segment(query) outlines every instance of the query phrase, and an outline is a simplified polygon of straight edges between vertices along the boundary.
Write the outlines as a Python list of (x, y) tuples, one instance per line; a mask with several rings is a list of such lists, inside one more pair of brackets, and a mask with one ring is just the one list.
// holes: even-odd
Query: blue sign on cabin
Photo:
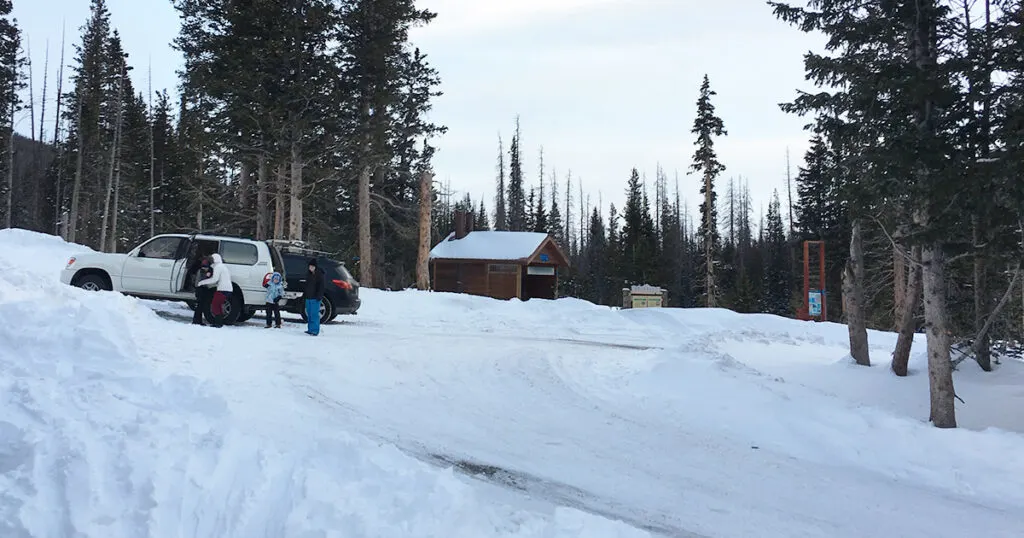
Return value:
[(549, 261), (549, 257), (547, 254), (543, 253), (541, 253), (539, 257), (540, 261), (544, 262), (548, 262)]

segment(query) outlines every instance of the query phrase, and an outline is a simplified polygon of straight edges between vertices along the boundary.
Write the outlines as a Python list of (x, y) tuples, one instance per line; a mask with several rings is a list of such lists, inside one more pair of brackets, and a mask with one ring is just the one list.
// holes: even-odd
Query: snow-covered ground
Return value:
[(180, 304), (152, 302), (61, 286), (56, 276), (75, 247), (50, 236), (0, 230), (0, 537), (320, 537), (573, 537), (710, 536), (719, 537), (1020, 536), (1024, 518), (1024, 364), (1009, 360), (989, 374), (966, 362), (956, 374), (960, 430), (938, 430), (927, 425), (927, 389), (922, 340), (916, 343), (910, 378), (894, 378), (886, 366), (895, 335), (871, 332), (873, 368), (855, 367), (847, 358), (846, 327), (703, 309), (616, 310), (576, 300), (515, 302), (456, 295), (364, 290), (360, 313), (326, 326), (318, 339), (306, 336), (298, 319), (281, 330), (263, 330), (261, 320), (219, 330), (188, 325), (192, 312)]

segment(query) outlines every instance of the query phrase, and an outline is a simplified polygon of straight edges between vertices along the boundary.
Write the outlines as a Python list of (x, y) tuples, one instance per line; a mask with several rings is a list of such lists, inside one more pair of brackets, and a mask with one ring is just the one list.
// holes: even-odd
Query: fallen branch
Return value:
[(954, 368), (968, 358), (976, 358), (980, 351), (980, 346), (989, 332), (998, 316), (1008, 303), (1011, 296), (1021, 275), (1021, 262), (1018, 261), (1011, 280), (1005, 292), (996, 306), (989, 315), (984, 325), (975, 337), (970, 349), (959, 358), (953, 361)]

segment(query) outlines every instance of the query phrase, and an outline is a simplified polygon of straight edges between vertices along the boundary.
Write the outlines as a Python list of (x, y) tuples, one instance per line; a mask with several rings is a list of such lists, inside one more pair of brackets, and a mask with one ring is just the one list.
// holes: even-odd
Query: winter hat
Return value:
[(308, 265), (310, 266), (317, 267), (318, 266), (317, 261), (315, 258), (310, 258), (308, 262)]

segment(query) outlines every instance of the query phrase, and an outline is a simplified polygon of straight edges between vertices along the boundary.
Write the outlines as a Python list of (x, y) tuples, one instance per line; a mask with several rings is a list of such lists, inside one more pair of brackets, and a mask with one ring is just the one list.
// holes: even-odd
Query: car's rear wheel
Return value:
[[(230, 299), (224, 303), (222, 321), (223, 325), (230, 325), (239, 322), (240, 317), (244, 311), (244, 305), (242, 301), (242, 295), (240, 291), (236, 291), (231, 294)], [(214, 324), (217, 318), (212, 314), (212, 300), (210, 305), (205, 308), (204, 316), (208, 323)]]
[(76, 286), (87, 291), (110, 291), (111, 287), (107, 281), (102, 276), (95, 274), (88, 274), (79, 278), (76, 282)]
[[(332, 301), (328, 297), (324, 297), (321, 301), (320, 308), (320, 315), (321, 323), (324, 324), (328, 323), (335, 315), (335, 308)], [(309, 322), (304, 307), (300, 312), (303, 322)]]

